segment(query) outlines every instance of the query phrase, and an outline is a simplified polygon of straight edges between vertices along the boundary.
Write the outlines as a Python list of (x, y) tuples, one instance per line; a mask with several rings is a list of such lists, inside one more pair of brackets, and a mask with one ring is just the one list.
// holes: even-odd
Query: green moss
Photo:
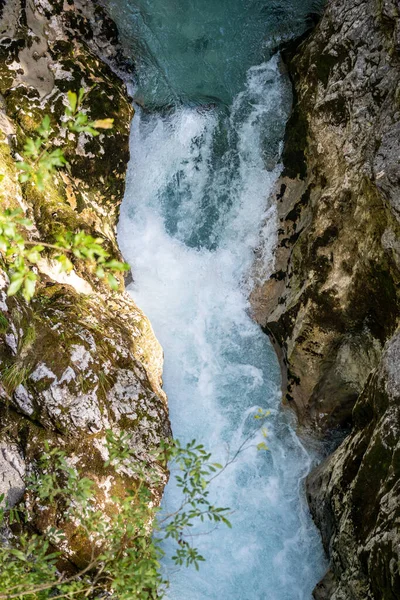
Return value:
[(27, 350), (34, 342), (36, 338), (36, 331), (34, 323), (29, 323), (28, 326), (24, 332), (22, 339), (21, 348), (23, 350)]
[(13, 53), (13, 47), (15, 48), (18, 42), (15, 40), (9, 40), (11, 47), (5, 49), (6, 41), (3, 37), (2, 44), (2, 48), (0, 48), (0, 93), (3, 95), (10, 89), (13, 83), (14, 78), (13, 74), (8, 67), (8, 62)]
[(3, 334), (7, 332), (9, 328), (10, 324), (6, 317), (0, 311), (0, 334)]
[(19, 86), (12, 89), (6, 96), (6, 106), (8, 116), (13, 120), (21, 127), (22, 131), (17, 132), (20, 144), (22, 144), (26, 135), (32, 133), (39, 126), (43, 116), (43, 108), (40, 103), (39, 93), (32, 88), (27, 88), (23, 86)]

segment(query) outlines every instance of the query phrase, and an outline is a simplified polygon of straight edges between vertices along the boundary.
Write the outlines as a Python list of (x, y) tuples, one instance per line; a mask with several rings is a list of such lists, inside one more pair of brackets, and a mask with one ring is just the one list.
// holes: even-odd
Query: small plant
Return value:
[[(74, 232), (67, 231), (56, 236), (53, 244), (28, 240), (26, 233), (34, 224), (25, 217), (20, 209), (0, 211), (0, 252), (10, 277), (8, 295), (13, 296), (20, 290), (28, 303), (34, 295), (38, 277), (35, 267), (40, 260), (45, 249), (53, 251), (53, 258), (58, 264), (60, 271), (69, 273), (73, 268), (71, 257), (89, 262), (97, 277), (106, 280), (111, 289), (118, 289), (118, 281), (114, 273), (128, 270), (129, 266), (125, 263), (111, 258), (110, 254), (103, 248), (103, 238), (95, 238), (82, 231)], [(27, 138), (23, 148), (22, 161), (16, 162), (20, 173), (19, 178), (21, 182), (32, 182), (39, 190), (43, 190), (47, 182), (57, 169), (68, 166), (63, 149), (53, 147), (52, 136), (53, 131), (50, 118), (47, 114), (37, 129), (35, 137)], [(76, 134), (84, 133), (91, 136), (98, 136), (101, 130), (112, 129), (114, 120), (107, 118), (89, 122), (88, 116), (82, 110), (82, 103), (86, 95), (82, 88), (78, 94), (68, 91), (67, 96), (68, 105), (65, 110), (64, 122), (70, 131)]]
[(75, 233), (69, 232), (57, 235), (54, 244), (31, 241), (22, 236), (22, 232), (27, 230), (33, 226), (32, 222), (24, 217), (20, 209), (12, 210), (8, 209), (0, 213), (0, 253), (3, 257), (10, 279), (10, 284), (8, 288), (8, 295), (12, 296), (21, 290), (24, 297), (29, 303), (35, 292), (38, 276), (33, 267), (38, 264), (46, 248), (54, 252), (52, 257), (58, 264), (60, 272), (70, 272), (73, 268), (72, 258), (83, 260), (90, 264), (97, 277), (106, 280), (111, 289), (117, 289), (119, 284), (114, 274), (129, 269), (129, 265), (111, 258), (109, 253), (103, 248), (103, 239), (93, 237), (82, 231)]
[[(223, 524), (230, 527), (228, 508), (214, 506), (209, 497), (210, 483), (244, 451), (255, 434), (249, 436), (224, 466), (211, 461), (211, 455), (194, 440), (184, 445), (176, 441), (166, 443), (151, 454), (147, 465), (137, 461), (132, 440), (127, 433), (106, 431), (107, 458), (104, 463), (104, 474), (111, 466), (119, 473), (129, 472), (133, 486), (125, 491), (125, 495), (113, 496), (111, 509), (99, 508), (96, 499), (96, 482), (86, 477), (82, 477), (62, 450), (45, 442), (45, 450), (32, 469), (26, 483), (25, 503), (11, 509), (0, 508), (0, 524), (16, 528), (16, 533), (0, 550), (0, 600), (90, 599), (111, 598), (115, 600), (162, 600), (169, 583), (160, 571), (160, 562), (164, 555), (163, 542), (169, 537), (177, 544), (172, 560), (178, 566), (194, 566), (197, 570), (204, 558), (193, 544), (193, 527), (198, 523)], [(67, 548), (67, 539), (61, 527), (74, 523), (76, 537), (88, 541), (87, 564), (76, 572), (64, 572), (61, 552), (53, 550), (61, 546)], [(161, 513), (154, 501), (152, 489), (161, 489), (165, 482), (165, 471), (167, 464), (171, 472), (177, 471), (176, 482), (182, 492), (180, 503), (168, 514)], [(59, 529), (49, 526), (40, 534), (32, 532), (32, 520), (30, 510), (33, 506), (38, 507), (41, 517), (56, 510)], [(264, 420), (270, 412), (260, 408), (254, 418)], [(31, 532), (26, 534), (26, 524)], [(5, 501), (0, 495), (0, 503)]]
[[(55, 132), (51, 125), (50, 117), (46, 114), (36, 131), (36, 137), (27, 139), (24, 145), (22, 155), (22, 161), (17, 162), (17, 166), (20, 171), (19, 179), (22, 183), (30, 181), (36, 185), (39, 190), (43, 190), (48, 180), (57, 168), (67, 167), (68, 163), (66, 159), (62, 148), (52, 148), (51, 134)], [(86, 95), (85, 90), (81, 88), (78, 95), (70, 90), (67, 94), (68, 105), (65, 110), (64, 120), (70, 132), (77, 133), (85, 133), (91, 136), (96, 136), (100, 134), (99, 129), (111, 129), (113, 125), (113, 119), (107, 118), (89, 122), (88, 116), (80, 108)]]
[(18, 345), (19, 346), (18, 350), (20, 351), (25, 350), (31, 346), (34, 342), (36, 338), (36, 328), (34, 323), (29, 323), (26, 328), (21, 337), (20, 341)]
[(7, 332), (9, 328), (9, 322), (4, 315), (0, 312), (0, 334), (3, 334)]
[(1, 382), (4, 387), (9, 394), (12, 394), (16, 389), (16, 388), (24, 382), (28, 376), (30, 371), (28, 367), (20, 362), (16, 361), (12, 365), (4, 367), (1, 372)]
[(113, 380), (111, 376), (107, 374), (103, 371), (98, 372), (98, 381), (99, 387), (102, 392), (104, 396), (106, 396), (108, 391), (112, 388), (113, 384)]
[(39, 126), (36, 130), (37, 134), (36, 138), (28, 138), (24, 144), (22, 156), (23, 160), (16, 163), (17, 167), (21, 172), (19, 178), (22, 183), (32, 181), (40, 190), (44, 190), (44, 184), (54, 172), (57, 167), (63, 167), (68, 164), (61, 147), (50, 151), (50, 136), (53, 131), (50, 124), (50, 117), (46, 115)]

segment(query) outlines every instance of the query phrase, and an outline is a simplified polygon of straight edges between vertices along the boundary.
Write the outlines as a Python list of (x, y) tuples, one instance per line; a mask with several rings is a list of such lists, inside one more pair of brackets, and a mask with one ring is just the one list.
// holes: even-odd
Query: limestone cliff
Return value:
[[(124, 291), (113, 293), (78, 261), (71, 275), (58, 275), (50, 257), (40, 264), (41, 277), (38, 292), (29, 306), (19, 297), (7, 298), (7, 277), (4, 271), (0, 275), (0, 427), (0, 490), (12, 504), (22, 497), (24, 472), (43, 450), (45, 440), (65, 450), (78, 470), (96, 481), (103, 508), (104, 500), (101, 490), (106, 480), (115, 493), (129, 485), (129, 477), (103, 468), (105, 430), (132, 432), (135, 453), (139, 461), (149, 461), (148, 450), (170, 435), (165, 393), (161, 389), (162, 351), (145, 316)], [(22, 207), (35, 226), (31, 233), (32, 240), (53, 241), (57, 232), (82, 229), (93, 236), (103, 238), (109, 251), (119, 259), (115, 233), (119, 207), (124, 192), (125, 172), (129, 156), (129, 128), (133, 110), (124, 84), (115, 73), (130, 67), (119, 46), (115, 27), (98, 4), (84, 0), (65, 3), (55, 0), (8, 0), (0, 8), (0, 172), (4, 176), (0, 189), (1, 207)], [(76, 142), (63, 127), (53, 144), (65, 147), (71, 169), (60, 171), (41, 193), (30, 183), (19, 185), (15, 160), (26, 136), (35, 129), (45, 114), (50, 114), (55, 131), (62, 120), (68, 90), (77, 91), (82, 87), (88, 91), (85, 106), (91, 119), (113, 118), (115, 125), (111, 131), (92, 139), (80, 134)], [(68, 554), (72, 562), (81, 563), (83, 550), (72, 528), (67, 528)], [(49, 519), (38, 519), (36, 526), (48, 527)]]
[(271, 279), (258, 274), (260, 284), (251, 296), (255, 317), (273, 339), (280, 357), (283, 376), (284, 402), (296, 408), (300, 431), (337, 443), (349, 434), (336, 451), (309, 477), (308, 490), (310, 504), (333, 568), (315, 592), (315, 598), (341, 600), (393, 600), (400, 597), (399, 448), (398, 342), (400, 259), (400, 30), (399, 7), (395, 0), (330, 0), (316, 29), (297, 47), (287, 48), (284, 54), (295, 92), (293, 111), (287, 128), (283, 158), (285, 167), (276, 189), (279, 236), (275, 267)]

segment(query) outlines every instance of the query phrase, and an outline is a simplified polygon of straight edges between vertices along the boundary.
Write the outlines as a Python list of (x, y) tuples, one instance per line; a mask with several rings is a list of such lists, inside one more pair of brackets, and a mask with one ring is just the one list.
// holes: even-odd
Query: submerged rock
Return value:
[(282, 366), (284, 402), (296, 409), (301, 433), (320, 437), (339, 448), (309, 476), (308, 493), (312, 513), (322, 532), (325, 547), (332, 560), (332, 569), (315, 591), (315, 598), (341, 600), (393, 600), (400, 597), (399, 577), (400, 505), (398, 446), (399, 403), (396, 378), (400, 363), (398, 344), (400, 263), (399, 247), (400, 149), (400, 24), (398, 4), (393, 0), (378, 3), (374, 0), (331, 0), (315, 30), (299, 45), (287, 48), (284, 54), (294, 85), (294, 107), (287, 128), (283, 157), (284, 171), (276, 186), (279, 235), (274, 274), (266, 279), (258, 263), (256, 276), (260, 282), (251, 297), (255, 317), (272, 338)]
[[(42, 454), (45, 442), (63, 449), (81, 475), (92, 478), (96, 482), (99, 506), (104, 510), (108, 501), (102, 490), (106, 484), (111, 494), (123, 494), (132, 483), (128, 474), (104, 468), (106, 430), (130, 432), (136, 460), (149, 465), (155, 460), (148, 453), (170, 434), (166, 397), (161, 387), (163, 353), (147, 319), (123, 288), (118, 293), (112, 292), (82, 263), (76, 262), (73, 273), (67, 276), (58, 273), (48, 257), (38, 265), (41, 275), (38, 292), (29, 306), (19, 297), (6, 297), (7, 275), (0, 271), (0, 306), (3, 317), (0, 323), (0, 420), (4, 445), (0, 450), (1, 490), (14, 505), (23, 495), (23, 473)], [(35, 226), (30, 233), (32, 240), (53, 241), (57, 232), (82, 229), (95, 237), (101, 237), (110, 254), (120, 260), (116, 237), (116, 223), (124, 191), (126, 167), (129, 159), (129, 129), (133, 111), (124, 83), (117, 74), (131, 67), (119, 46), (115, 27), (97, 3), (79, 0), (65, 4), (39, 0), (27, 4), (14, 0), (2, 6), (0, 18), (0, 171), (4, 176), (0, 190), (3, 207), (22, 207)], [(53, 143), (64, 147), (72, 168), (58, 172), (41, 193), (29, 183), (20, 186), (14, 161), (24, 140), (39, 124), (44, 114), (50, 114), (54, 131), (60, 131)], [(87, 92), (84, 107), (91, 119), (114, 118), (114, 129), (93, 139), (80, 134), (77, 142), (61, 127), (68, 89), (77, 92), (82, 86)], [(84, 549), (72, 527), (65, 527), (69, 548), (62, 547), (71, 561), (81, 565), (84, 560)], [(61, 517), (50, 510), (46, 518), (38, 518), (34, 525), (41, 530), (59, 521)], [(156, 489), (153, 495), (158, 502), (162, 490)]]

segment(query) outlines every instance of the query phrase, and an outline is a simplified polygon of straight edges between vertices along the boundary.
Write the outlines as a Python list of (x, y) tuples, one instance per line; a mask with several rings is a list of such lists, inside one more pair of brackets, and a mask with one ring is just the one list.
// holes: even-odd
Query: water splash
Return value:
[[(268, 339), (248, 315), (246, 277), (259, 236), (259, 224), (265, 221), (266, 260), (271, 262), (277, 229), (275, 207), (267, 205), (268, 194), (278, 175), (280, 142), (290, 106), (290, 89), (279, 68), (278, 58), (249, 69), (243, 91), (236, 96), (230, 109), (180, 107), (166, 115), (140, 113), (140, 109), (133, 122), (131, 142), (132, 156), (119, 228), (119, 242), (124, 255), (132, 264), (135, 282), (130, 291), (149, 317), (165, 350), (165, 386), (169, 399), (174, 434), (184, 442), (195, 438), (207, 446), (219, 462), (224, 462), (256, 429), (254, 414), (258, 407), (270, 410), (268, 443), (270, 452), (258, 452), (254, 443), (215, 481), (212, 490), (216, 505), (231, 506), (233, 530), (221, 528), (209, 535), (197, 529), (195, 543), (207, 559), (199, 572), (182, 570), (171, 574), (170, 600), (310, 600), (313, 587), (323, 574), (325, 565), (319, 537), (310, 519), (301, 487), (312, 461), (280, 408), (279, 373), (277, 361)], [(178, 492), (171, 482), (163, 498), (165, 511), (176, 505)]]

